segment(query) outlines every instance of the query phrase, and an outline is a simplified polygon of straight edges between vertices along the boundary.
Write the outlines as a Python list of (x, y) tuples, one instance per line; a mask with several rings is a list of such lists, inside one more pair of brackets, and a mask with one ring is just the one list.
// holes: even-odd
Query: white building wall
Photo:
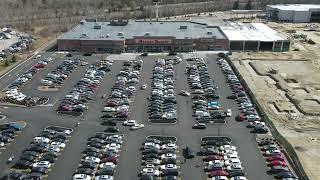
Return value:
[(306, 22), (310, 22), (310, 18), (309, 11), (295, 11), (294, 13), (293, 22), (298, 23)]
[(292, 10), (279, 10), (278, 17), (279, 20), (282, 21), (293, 21), (294, 19), (294, 11)]

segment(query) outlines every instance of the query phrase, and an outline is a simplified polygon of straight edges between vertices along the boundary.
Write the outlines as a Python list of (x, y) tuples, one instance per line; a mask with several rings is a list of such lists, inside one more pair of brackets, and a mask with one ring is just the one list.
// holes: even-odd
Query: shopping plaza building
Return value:
[(172, 51), (177, 52), (206, 51), (257, 51), (261, 50), (272, 51), (285, 51), (289, 49), (288, 41), (286, 37), (278, 35), (279, 34), (266, 26), (265, 24), (239, 27), (241, 25), (211, 25), (188, 21), (117, 21), (103, 22), (87, 21), (83, 20), (79, 24), (69, 31), (63, 34), (57, 41), (59, 51), (74, 51), (98, 53), (111, 53), (134, 52), (168, 52)]
[(68, 32), (62, 35), (58, 40), (58, 51), (71, 51), (94, 52), (101, 53), (105, 52), (109, 53), (132, 52), (161, 52), (166, 51), (187, 52), (195, 50), (224, 50), (228, 48), (228, 40), (218, 26), (209, 26), (205, 24), (185, 21), (122, 21), (100, 22), (93, 22), (81, 21), (81, 23)]

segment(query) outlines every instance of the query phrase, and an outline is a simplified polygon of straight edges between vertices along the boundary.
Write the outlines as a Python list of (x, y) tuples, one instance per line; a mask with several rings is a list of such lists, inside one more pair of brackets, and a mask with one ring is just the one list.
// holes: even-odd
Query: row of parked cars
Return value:
[(11, 123), (1, 124), (0, 127), (0, 148), (2, 148), (11, 143), (21, 131), (24, 127), (18, 123), (13, 122)]
[(50, 72), (42, 79), (41, 80), (41, 85), (43, 85), (51, 87), (55, 87), (60, 86), (62, 85), (64, 80), (68, 78), (69, 76), (73, 71), (75, 69), (79, 66), (81, 62), (80, 59), (70, 59), (62, 61), (62, 63), (57, 66), (56, 69)]
[[(47, 58), (43, 58), (40, 60), (31, 68), (24, 73), (10, 84), (5, 92), (5, 97), (1, 101), (8, 102), (23, 105), (30, 106), (38, 104), (45, 102), (46, 98), (29, 97), (18, 90), (23, 86), (23, 85), (31, 80), (37, 73), (45, 68), (52, 60), (53, 59), (49, 57)], [(41, 59), (41, 55), (37, 55), (40, 57)]]
[(79, 166), (73, 176), (73, 180), (114, 180), (114, 171), (117, 166), (123, 140), (123, 136), (118, 134), (96, 133), (88, 139), (86, 148), (83, 152), (83, 156), (79, 165)]
[(177, 159), (178, 159), (177, 155), (178, 147), (175, 141), (168, 139), (162, 136), (161, 139), (153, 138), (147, 138), (145, 142), (143, 143), (143, 147), (141, 148), (142, 152), (142, 169), (140, 179), (143, 180), (156, 180), (161, 178), (163, 180), (177, 180), (179, 176), (179, 166)]
[(205, 140), (202, 140), (202, 144), (200, 152), (203, 155), (204, 169), (210, 179), (211, 180), (248, 180), (245, 176), (245, 172), (243, 167), (236, 147), (232, 145), (228, 139), (220, 138), (213, 138), (211, 139), (209, 138)]
[(236, 75), (227, 61), (222, 57), (217, 57), (217, 62), (221, 68), (226, 77), (226, 80), (229, 86), (233, 92), (233, 95), (232, 95), (227, 98), (234, 99), (239, 103), (239, 108), (241, 112), (240, 114), (236, 116), (236, 120), (238, 121), (242, 121), (247, 120), (248, 122), (247, 128), (252, 128), (252, 133), (268, 133), (269, 129), (265, 124), (258, 114), (253, 103), (250, 100), (246, 93), (244, 88)]
[(0, 41), (6, 39), (10, 39), (13, 37), (11, 36), (16, 36), (19, 38), (18, 41), (12, 44), (7, 48), (1, 51), (0, 54), (0, 61), (6, 58), (8, 55), (23, 51), (24, 50), (28, 48), (34, 41), (34, 40), (30, 35), (23, 33), (18, 33), (10, 29), (5, 27), (6, 28), (2, 28), (2, 32), (0, 32)]
[(99, 61), (94, 64), (90, 65), (87, 69), (84, 75), (76, 84), (70, 92), (69, 94), (65, 95), (65, 96), (61, 101), (59, 106), (58, 107), (57, 112), (59, 113), (75, 115), (79, 115), (83, 114), (86, 109), (88, 108), (85, 104), (92, 100), (97, 88), (100, 85), (101, 81), (107, 72), (110, 71), (110, 65), (107, 65)]
[(205, 122), (214, 121), (217, 119), (223, 119), (227, 116), (231, 116), (231, 111), (227, 112), (221, 111), (221, 106), (218, 100), (219, 96), (216, 91), (217, 87), (214, 85), (214, 81), (210, 77), (208, 72), (208, 68), (205, 61), (201, 58), (193, 58), (187, 59), (188, 63), (186, 69), (188, 83), (192, 91), (193, 96), (192, 97), (193, 102), (192, 106), (193, 110), (193, 115), (198, 123), (194, 125), (194, 128), (204, 128), (206, 127), (198, 122)]
[(134, 95), (136, 91), (136, 87), (139, 82), (139, 77), (141, 68), (143, 64), (143, 60), (135, 60), (131, 61), (127, 61), (123, 63), (123, 67), (117, 75), (117, 78), (112, 88), (111, 94), (106, 100), (101, 119), (106, 121), (111, 120), (115, 120), (120, 119), (124, 120), (128, 118), (130, 108), (130, 104)]
[(275, 175), (273, 176), (277, 179), (288, 180), (297, 180), (298, 178), (290, 169), (286, 160), (285, 156), (281, 151), (281, 150), (277, 144), (271, 139), (262, 139), (262, 140), (258, 142), (261, 151), (264, 155), (266, 159), (267, 164), (270, 169), (267, 173), (270, 174)]
[(149, 119), (153, 122), (176, 122), (177, 118), (176, 102), (175, 87), (175, 79), (174, 66), (177, 62), (172, 59), (157, 59), (153, 70), (152, 83), (152, 89), (151, 96), (148, 98), (150, 102), (149, 107)]
[(18, 161), (13, 165), (13, 168), (19, 171), (10, 175), (16, 177), (12, 179), (18, 179), (31, 178), (36, 180), (41, 179), (49, 172), (57, 158), (59, 156), (66, 146), (65, 142), (70, 136), (72, 132), (72, 129), (61, 127), (50, 126), (46, 128), (37, 136), (33, 140), (28, 148), (24, 150), (20, 156)]

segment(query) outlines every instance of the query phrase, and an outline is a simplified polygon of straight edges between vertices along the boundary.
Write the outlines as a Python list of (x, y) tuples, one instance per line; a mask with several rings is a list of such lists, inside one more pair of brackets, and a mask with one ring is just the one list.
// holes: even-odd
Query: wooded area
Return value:
[[(105, 20), (114, 19), (138, 19), (151, 18), (155, 16), (154, 4), (152, 0), (0, 0), (0, 26), (9, 25), (25, 30), (32, 30), (36, 27), (46, 26), (51, 31), (64, 31), (76, 24), (82, 19), (87, 18), (96, 18)], [(266, 4), (283, 3), (311, 3), (319, 0), (210, 0), (161, 0), (159, 8), (159, 13), (161, 17), (166, 17), (170, 16), (213, 11), (220, 11), (234, 9), (263, 9)]]

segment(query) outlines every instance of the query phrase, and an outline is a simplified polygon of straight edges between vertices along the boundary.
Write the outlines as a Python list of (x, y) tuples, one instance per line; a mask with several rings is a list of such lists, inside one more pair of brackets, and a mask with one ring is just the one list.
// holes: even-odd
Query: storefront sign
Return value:
[(162, 44), (171, 44), (172, 42), (172, 40), (170, 39), (135, 39), (135, 43), (138, 44), (151, 45), (155, 44), (153, 45)]

